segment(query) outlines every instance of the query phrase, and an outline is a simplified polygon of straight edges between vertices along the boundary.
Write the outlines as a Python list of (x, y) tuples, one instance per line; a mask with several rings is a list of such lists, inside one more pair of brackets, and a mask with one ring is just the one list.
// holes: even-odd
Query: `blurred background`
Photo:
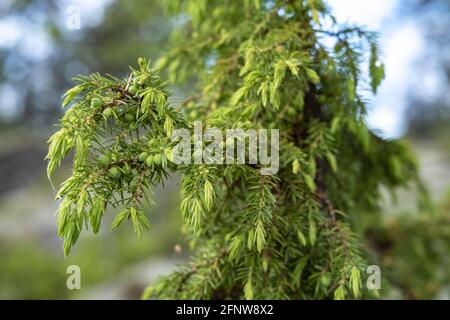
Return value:
[[(164, 190), (158, 190), (156, 207), (147, 209), (153, 230), (146, 232), (143, 242), (137, 241), (128, 226), (124, 226), (117, 232), (111, 233), (106, 229), (96, 236), (85, 233), (68, 258), (64, 258), (61, 241), (56, 237), (54, 193), (45, 175), (46, 138), (57, 129), (53, 126), (61, 114), (61, 96), (71, 85), (72, 76), (100, 71), (122, 77), (140, 55), (156, 59), (164, 52), (172, 28), (176, 22), (165, 16), (158, 0), (59, 0), (1, 0), (0, 5), (0, 299), (139, 298), (143, 288), (157, 276), (168, 272), (186, 258), (185, 245), (179, 231), (181, 220), (178, 214), (177, 180), (170, 181)], [(438, 210), (450, 210), (450, 55), (450, 0), (329, 0), (330, 5), (338, 21), (348, 24), (362, 24), (379, 33), (386, 69), (386, 79), (376, 97), (366, 94), (372, 102), (368, 125), (386, 138), (402, 138), (409, 142), (416, 152), (421, 165), (421, 173), (430, 190)], [(66, 268), (73, 264), (81, 266), (82, 290), (68, 290), (66, 286)], [(387, 214), (416, 210), (404, 204), (410, 202), (406, 193), (396, 205), (385, 203)], [(68, 173), (68, 165), (55, 180), (58, 184)]]

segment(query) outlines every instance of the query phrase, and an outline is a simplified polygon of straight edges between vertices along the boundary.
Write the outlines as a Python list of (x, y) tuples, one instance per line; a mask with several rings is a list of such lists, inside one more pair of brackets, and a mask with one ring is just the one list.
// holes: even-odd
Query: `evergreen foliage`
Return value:
[[(192, 0), (188, 1), (166, 1), (168, 10), (184, 22), (173, 35), (173, 48), (158, 62), (158, 68), (167, 72), (170, 81), (178, 83), (195, 76), (197, 87), (191, 96), (179, 105), (171, 105), (167, 88), (149, 62), (140, 57), (138, 70), (132, 68), (129, 77), (122, 79), (97, 74), (76, 77), (77, 85), (66, 93), (63, 105), (71, 107), (62, 118), (59, 131), (49, 139), (48, 168), (49, 177), (70, 151), (74, 150), (73, 174), (62, 185), (56, 197), (61, 200), (58, 214), (58, 235), (64, 239), (64, 253), (68, 254), (84, 226), (98, 232), (107, 207), (119, 208), (111, 228), (115, 228), (130, 220), (138, 237), (151, 226), (140, 206), (143, 200), (152, 201), (151, 190), (175, 171), (181, 175), (181, 212), (193, 252), (191, 261), (146, 290), (145, 298), (292, 299), (365, 298), (377, 296), (377, 291), (368, 291), (364, 284), (367, 265), (379, 261), (378, 251), (367, 242), (367, 217), (380, 224), (384, 219), (379, 207), (382, 186), (394, 191), (397, 187), (415, 186), (424, 194), (414, 158), (402, 142), (384, 140), (366, 127), (367, 103), (361, 95), (362, 90), (376, 91), (384, 76), (384, 67), (380, 60), (375, 35), (359, 27), (340, 28), (322, 0), (292, 1), (221, 1)], [(276, 128), (280, 130), (280, 170), (276, 176), (262, 176), (256, 165), (175, 165), (173, 161), (171, 134), (175, 128), (192, 128), (193, 120), (202, 120), (205, 127), (234, 128)], [(364, 61), (368, 62), (369, 70), (362, 70)]]

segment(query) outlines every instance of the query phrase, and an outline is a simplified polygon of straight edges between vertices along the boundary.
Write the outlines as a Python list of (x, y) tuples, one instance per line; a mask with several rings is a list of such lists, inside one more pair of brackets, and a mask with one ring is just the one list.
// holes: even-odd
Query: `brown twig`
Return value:
[(329, 199), (324, 194), (320, 192), (316, 192), (315, 195), (326, 207), (329, 212), (330, 215), (333, 222), (335, 223), (336, 221), (336, 210)]

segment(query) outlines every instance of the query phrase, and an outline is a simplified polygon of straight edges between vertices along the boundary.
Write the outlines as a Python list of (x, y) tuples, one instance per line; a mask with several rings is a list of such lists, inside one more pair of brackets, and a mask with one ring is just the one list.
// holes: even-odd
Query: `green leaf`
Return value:
[(236, 106), (237, 105), (244, 99), (248, 92), (248, 88), (244, 86), (243, 86), (236, 91), (231, 98), (230, 103), (232, 106)]
[(268, 101), (269, 93), (268, 95), (269, 89), (269, 82), (265, 81), (267, 82), (263, 82), (260, 86), (257, 93), (259, 95), (261, 95), (261, 98), (263, 106), (266, 107)]
[(275, 91), (278, 89), (282, 82), (285, 76), (286, 71), (286, 67), (287, 67), (284, 60), (281, 60), (277, 62), (274, 67), (274, 80), (272, 86), (273, 89), (271, 90)]
[(141, 95), (143, 99), (142, 98), (141, 107), (142, 113), (144, 113), (148, 111), (150, 107), (151, 103), (153, 103), (155, 99), (155, 93), (154, 88), (148, 88), (148, 89), (144, 91)]
[(244, 286), (244, 295), (247, 300), (252, 300), (254, 297), (253, 287), (252, 283), (251, 278), (249, 278)]
[(63, 237), (63, 235), (64, 235), (69, 222), (70, 216), (70, 207), (72, 203), (71, 202), (68, 198), (65, 198), (58, 209), (57, 214), (58, 235), (59, 237)]
[(145, 216), (142, 212), (137, 210), (137, 209), (133, 207), (129, 209), (129, 211), (130, 215), (133, 226), (134, 231), (137, 237), (141, 242), (142, 238), (142, 234), (143, 228), (150, 229), (150, 225), (147, 218)]
[(334, 299), (337, 300), (345, 300), (346, 298), (346, 291), (344, 286), (342, 285), (340, 285), (334, 292)]
[(316, 8), (316, 6), (314, 0), (307, 0), (307, 2), (310, 8), (312, 13), (312, 17), (314, 22), (320, 25), (320, 21), (318, 16), (318, 12)]
[(352, 267), (351, 271), (350, 282), (350, 286), (352, 289), (353, 294), (355, 298), (358, 298), (360, 293), (361, 283), (361, 278), (359, 269), (355, 267)]
[(144, 300), (149, 300), (153, 295), (155, 291), (155, 290), (154, 286), (147, 286), (141, 296), (141, 299)]
[(65, 107), (83, 90), (83, 86), (79, 85), (76, 86), (68, 90), (68, 91), (62, 96), (66, 98), (63, 101), (62, 106)]
[(255, 232), (255, 236), (257, 249), (259, 253), (261, 252), (265, 245), (265, 233), (264, 226), (259, 222), (256, 227)]
[(298, 230), (297, 233), (297, 235), (299, 239), (303, 246), (306, 246), (307, 244), (306, 238), (304, 234), (301, 230)]
[(331, 152), (327, 152), (326, 156), (329, 164), (333, 172), (337, 172), (337, 162), (335, 157)]
[(242, 237), (241, 235), (238, 235), (234, 236), (229, 247), (229, 254), (230, 260), (233, 260), (238, 257), (239, 254), (241, 249), (242, 241)]
[(309, 80), (314, 84), (319, 84), (320, 82), (320, 78), (316, 71), (310, 68), (306, 68), (306, 73)]
[(210, 210), (212, 207), (214, 199), (215, 194), (214, 193), (214, 189), (210, 181), (206, 181), (204, 185), (204, 199), (205, 205), (207, 210)]
[(127, 207), (126, 209), (124, 209), (118, 214), (117, 214), (110, 227), (111, 230), (113, 230), (117, 228), (124, 220), (129, 218), (130, 216), (130, 211)]
[(263, 256), (262, 261), (263, 271), (266, 272), (268, 271), (269, 263), (268, 258), (265, 256)]
[(293, 279), (298, 287), (301, 285), (301, 277), (304, 270), (309, 260), (309, 255), (305, 255), (299, 260), (292, 274)]
[(341, 118), (339, 117), (334, 117), (331, 124), (331, 133), (335, 134), (337, 132), (337, 128), (338, 129), (341, 122)]
[(311, 192), (315, 192), (317, 188), (313, 178), (309, 175), (307, 174), (303, 174), (304, 180), (308, 188)]
[(254, 232), (252, 228), (251, 230), (248, 231), (247, 242), (247, 246), (250, 251), (253, 247), (255, 240), (254, 236)]
[(85, 190), (81, 190), (80, 194), (79, 194), (76, 207), (76, 211), (79, 213), (82, 213), (86, 204), (87, 200), (88, 194)]
[(379, 86), (384, 79), (385, 77), (385, 67), (383, 63), (379, 60), (378, 52), (378, 48), (376, 43), (372, 43), (371, 46), (371, 54), (369, 66), (371, 81), (372, 92), (375, 94), (376, 93)]
[(286, 60), (285, 63), (288, 68), (293, 76), (297, 77), (298, 79), (299, 75), (299, 69), (298, 67), (300, 63), (297, 59), (294, 59), (290, 60)]
[(101, 220), (105, 210), (105, 204), (104, 200), (100, 197), (97, 197), (94, 201), (94, 202), (90, 215), (91, 226), (92, 226), (94, 234), (97, 234), (100, 228), (101, 224)]
[(145, 229), (150, 230), (150, 223), (148, 219), (143, 212), (139, 211), (138, 213), (138, 217), (139, 221), (141, 224)]
[(350, 76), (348, 82), (347, 89), (348, 87), (348, 99), (351, 103), (352, 102), (355, 100), (356, 95), (356, 91), (355, 82), (352, 76)]
[(309, 220), (309, 238), (311, 245), (314, 245), (315, 241), (316, 241), (317, 231), (316, 225), (313, 219), (311, 217)]

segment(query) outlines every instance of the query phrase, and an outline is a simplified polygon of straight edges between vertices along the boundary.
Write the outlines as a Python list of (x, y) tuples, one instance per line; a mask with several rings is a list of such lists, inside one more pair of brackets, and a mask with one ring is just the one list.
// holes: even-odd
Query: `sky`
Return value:
[[(402, 135), (406, 129), (404, 120), (407, 104), (407, 92), (409, 88), (409, 84), (414, 72), (413, 66), (424, 53), (424, 40), (419, 27), (410, 19), (406, 18), (398, 19), (397, 6), (401, 0), (328, 0), (333, 12), (339, 23), (353, 23), (367, 26), (370, 30), (379, 32), (382, 51), (382, 59), (386, 66), (386, 78), (382, 84), (376, 96), (370, 96), (371, 106), (368, 117), (368, 125), (373, 129), (379, 130), (382, 135), (388, 138), (396, 138)], [(434, 74), (428, 74), (424, 82), (431, 93), (437, 86)]]
[[(407, 90), (411, 88), (406, 85), (414, 75), (412, 65), (423, 55), (424, 43), (419, 27), (413, 21), (403, 17), (399, 19), (399, 14), (396, 8), (401, 0), (328, 0), (327, 2), (331, 7), (333, 13), (339, 22), (362, 25), (371, 30), (379, 32), (382, 51), (382, 58), (386, 66), (386, 78), (376, 96), (367, 96), (371, 104), (368, 120), (368, 125), (373, 129), (379, 130), (382, 135), (388, 138), (396, 138), (402, 135), (405, 130), (404, 116), (407, 103)], [(24, 51), (34, 55), (35, 59), (45, 59), (51, 52), (51, 45), (44, 33), (35, 27), (31, 28), (13, 16), (0, 19), (0, 47), (6, 47), (11, 46), (19, 42)], [(62, 0), (60, 6), (78, 5), (83, 11), (82, 27), (88, 25), (92, 26), (101, 22), (105, 4), (112, 2), (112, 0), (93, 1), (89, 0)], [(13, 90), (4, 84), (0, 89), (0, 113), (4, 116), (12, 111), (8, 106), (17, 101)], [(427, 89), (426, 92), (433, 92), (438, 86), (437, 76), (432, 73), (423, 75), (423, 86)], [(62, 14), (61, 19), (65, 19), (67, 12), (61, 10)], [(37, 15), (34, 19), (40, 19)], [(7, 2), (13, 0), (2, 0)], [(31, 34), (30, 29), (34, 30)]]

